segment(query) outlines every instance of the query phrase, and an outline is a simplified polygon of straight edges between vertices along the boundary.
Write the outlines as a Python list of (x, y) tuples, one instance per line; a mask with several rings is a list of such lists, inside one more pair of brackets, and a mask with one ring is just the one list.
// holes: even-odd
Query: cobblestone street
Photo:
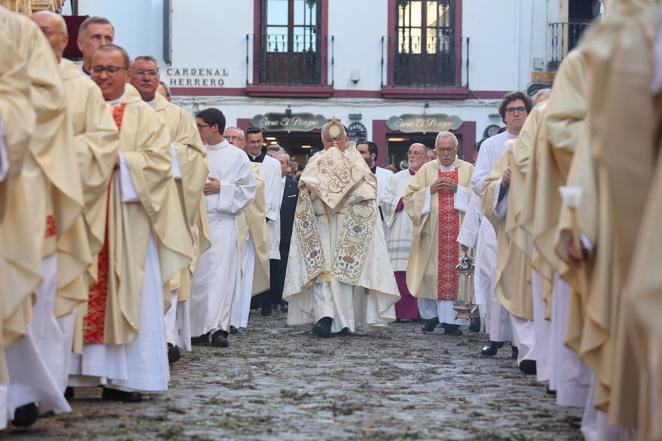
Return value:
[(517, 371), (507, 347), (493, 360), (478, 355), (484, 337), (468, 331), (461, 337), (444, 336), (441, 329), (430, 335), (422, 334), (419, 323), (400, 323), (354, 335), (323, 340), (314, 337), (308, 328), (284, 327), (285, 315), (279, 312), (271, 317), (251, 316), (248, 330), (230, 338), (230, 349), (196, 348), (174, 365), (170, 389), (166, 395), (152, 397), (140, 404), (120, 404), (100, 401), (100, 390), (77, 390), (72, 413), (54, 418), (42, 418), (28, 431), (11, 429), (0, 435), (0, 440), (18, 439), (33, 440), (142, 440), (163, 439), (220, 440), (471, 440), (581, 440), (579, 429), (581, 410), (557, 407), (542, 385)]

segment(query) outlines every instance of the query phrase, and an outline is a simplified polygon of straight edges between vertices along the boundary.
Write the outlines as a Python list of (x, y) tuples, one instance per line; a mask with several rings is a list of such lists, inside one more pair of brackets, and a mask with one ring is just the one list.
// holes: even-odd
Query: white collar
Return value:
[(206, 145), (206, 148), (213, 151), (219, 150), (226, 147), (230, 146), (229, 141), (228, 143), (227, 139), (224, 139), (221, 143), (213, 145)]
[(122, 102), (126, 93), (126, 90), (122, 95), (122, 96), (114, 100), (107, 100), (106, 103), (114, 107), (116, 107), (123, 103)]

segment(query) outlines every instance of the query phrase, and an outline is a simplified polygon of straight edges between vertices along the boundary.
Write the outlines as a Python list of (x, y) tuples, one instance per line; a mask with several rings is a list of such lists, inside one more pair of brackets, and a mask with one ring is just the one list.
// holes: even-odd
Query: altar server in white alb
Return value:
[(378, 147), (373, 141), (368, 141), (357, 144), (356, 148), (363, 157), (371, 171), (377, 177), (377, 187), (378, 203), (381, 203), (381, 201), (384, 196), (385, 191), (390, 180), (394, 174), (390, 170), (377, 166), (378, 151)]
[(393, 175), (386, 186), (380, 205), (384, 218), (384, 224), (386, 228), (386, 240), (388, 249), (401, 297), (395, 306), (397, 320), (416, 320), (420, 318), (418, 302), (409, 292), (406, 282), (406, 272), (410, 254), (413, 234), (413, 228), (411, 220), (404, 209), (403, 198), (409, 185), (418, 171), (427, 160), (427, 154), (426, 147), (419, 143), (415, 143), (410, 146), (407, 154), (408, 158), (408, 168)]
[(190, 312), (192, 343), (200, 345), (212, 344), (217, 347), (227, 347), (232, 307), (235, 295), (242, 295), (238, 289), (241, 272), (241, 258), (237, 234), (236, 217), (255, 199), (256, 183), (249, 161), (244, 152), (229, 143), (223, 136), (226, 123), (223, 113), (215, 108), (208, 108), (196, 114), (196, 123), (207, 150), (209, 176), (204, 188), (206, 208), (211, 239), (211, 247), (199, 259), (191, 284)]

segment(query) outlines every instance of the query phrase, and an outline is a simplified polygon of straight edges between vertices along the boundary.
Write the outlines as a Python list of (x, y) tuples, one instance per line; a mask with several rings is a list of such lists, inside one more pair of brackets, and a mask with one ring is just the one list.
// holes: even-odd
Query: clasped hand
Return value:
[(204, 195), (208, 195), (215, 194), (220, 192), (221, 185), (219, 180), (215, 178), (211, 177), (208, 177), (208, 181), (205, 183), (204, 190)]
[(438, 178), (430, 187), (430, 191), (432, 195), (438, 192), (441, 192), (445, 194), (454, 194), (457, 189), (457, 185), (453, 179), (449, 178)]

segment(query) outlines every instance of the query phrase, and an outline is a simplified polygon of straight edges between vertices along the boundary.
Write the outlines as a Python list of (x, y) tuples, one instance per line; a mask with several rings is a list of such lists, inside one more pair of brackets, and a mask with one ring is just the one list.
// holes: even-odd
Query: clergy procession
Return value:
[[(272, 317), (304, 332), (305, 342), (319, 348), (331, 340), (356, 344), (353, 338), (410, 326), (430, 340), (472, 341), (471, 351), (489, 364), (478, 375), (496, 380), (499, 356), (506, 352), (512, 376), (529, 380), (560, 408), (575, 408), (582, 420), (576, 434), (589, 441), (662, 440), (662, 284), (659, 269), (662, 264), (662, 163), (659, 157), (662, 84), (662, 6), (658, 0), (610, 0), (604, 3), (604, 16), (587, 30), (577, 47), (563, 59), (551, 88), (533, 94), (517, 91), (503, 95), (497, 110), (504, 129), (472, 146), (464, 146), (452, 130), (436, 132), (433, 146), (414, 141), (406, 152), (406, 167), (396, 173), (382, 167), (376, 142), (352, 139), (347, 127), (335, 118), (327, 119), (320, 133), (322, 146), (297, 174), (291, 155), (276, 143), (268, 144), (263, 129), (230, 127), (222, 108), (206, 107), (192, 114), (174, 103), (160, 76), (159, 61), (151, 54), (131, 54), (113, 42), (123, 30), (104, 17), (90, 16), (81, 23), (76, 42), (83, 56), (81, 65), (63, 57), (69, 31), (61, 14), (46, 10), (32, 11), (28, 2), (0, 1), (0, 215), (0, 430), (34, 430), (49, 416), (54, 421), (76, 408), (81, 396), (101, 402), (139, 403), (167, 393), (173, 376), (204, 375), (186, 364), (210, 347), (223, 357), (234, 351), (259, 317)], [(268, 336), (270, 344), (279, 345), (279, 334)], [(443, 399), (449, 390), (428, 390)]]

